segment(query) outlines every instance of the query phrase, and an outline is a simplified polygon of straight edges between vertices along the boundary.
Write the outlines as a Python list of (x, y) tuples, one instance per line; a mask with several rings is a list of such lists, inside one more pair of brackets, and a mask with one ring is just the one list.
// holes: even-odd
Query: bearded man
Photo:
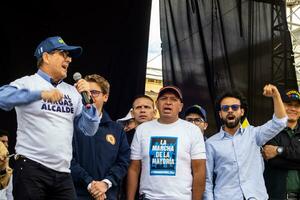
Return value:
[(246, 115), (247, 105), (245, 98), (238, 91), (232, 91), (224, 93), (218, 100), (216, 105), (219, 110), (219, 115), (224, 124), (218, 133), (211, 137), (206, 142), (206, 151), (207, 155), (206, 170), (206, 187), (204, 199), (209, 200), (247, 200), (267, 200), (268, 196), (265, 185), (263, 175), (263, 159), (261, 153), (261, 147), (272, 138), (285, 128), (287, 120), (285, 109), (279, 92), (275, 86), (269, 84), (264, 87), (263, 95), (273, 99), (274, 111), (273, 119), (261, 126), (255, 127), (250, 125), (245, 128), (241, 128), (241, 118)]

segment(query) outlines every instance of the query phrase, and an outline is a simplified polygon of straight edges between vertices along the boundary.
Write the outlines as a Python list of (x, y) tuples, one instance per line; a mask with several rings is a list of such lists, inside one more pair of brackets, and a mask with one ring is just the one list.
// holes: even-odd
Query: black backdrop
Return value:
[[(250, 0), (188, 0), (184, 1), (162, 0), (160, 2), (163, 73), (164, 84), (175, 84), (183, 90), (184, 101), (186, 106), (194, 104), (200, 104), (207, 110), (209, 123), (208, 134), (214, 134), (220, 125), (218, 118), (218, 114), (215, 110), (214, 103), (217, 96), (226, 89), (237, 88), (248, 98), (249, 108), (248, 118), (251, 124), (258, 125), (271, 118), (273, 110), (270, 98), (263, 97), (262, 92), (263, 86), (267, 83), (272, 83), (282, 88), (297, 88), (296, 77), (294, 67), (290, 61), (285, 68), (278, 68), (275, 73), (272, 64), (272, 41), (271, 39), (272, 31), (271, 5), (267, 3)], [(290, 37), (286, 39), (288, 50), (292, 50)], [(287, 30), (286, 20), (281, 22), (285, 25), (286, 32)], [(280, 9), (285, 10), (285, 3)]]
[[(95, 3), (79, 1), (13, 1), (1, 3), (0, 10), (0, 17), (1, 21), (0, 26), (1, 39), (0, 62), (0, 85), (4, 85), (22, 76), (37, 72), (36, 61), (33, 55), (35, 49), (39, 42), (47, 37), (51, 36), (60, 35), (67, 44), (76, 45), (81, 45), (83, 48), (83, 55), (79, 58), (74, 59), (69, 68), (69, 76), (65, 81), (73, 84), (72, 74), (78, 70), (83, 76), (92, 73), (97, 73), (105, 77), (111, 84), (111, 92), (108, 104), (105, 107), (114, 119), (125, 116), (130, 108), (132, 99), (135, 95), (144, 93), (147, 54), (151, 4), (151, 0), (128, 0), (116, 1), (102, 1)], [(0, 128), (8, 130), (11, 134), (10, 141), (10, 150), (12, 153), (15, 142), (16, 122), (15, 111), (7, 112), (0, 110)]]

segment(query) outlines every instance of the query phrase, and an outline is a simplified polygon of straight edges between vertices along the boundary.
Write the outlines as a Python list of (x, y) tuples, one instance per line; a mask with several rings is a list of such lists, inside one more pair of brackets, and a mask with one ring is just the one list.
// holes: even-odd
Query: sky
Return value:
[(160, 36), (159, 7), (159, 0), (152, 0), (151, 19), (150, 24), (149, 43), (148, 52), (147, 67), (156, 68), (161, 69), (162, 64), (161, 57), (161, 41)]

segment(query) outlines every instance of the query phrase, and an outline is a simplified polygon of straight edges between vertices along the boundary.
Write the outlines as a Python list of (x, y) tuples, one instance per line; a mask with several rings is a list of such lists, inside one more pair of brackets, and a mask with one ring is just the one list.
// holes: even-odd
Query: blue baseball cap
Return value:
[(204, 110), (201, 106), (197, 105), (194, 105), (189, 107), (185, 110), (184, 114), (184, 118), (188, 115), (192, 113), (194, 113), (198, 114), (203, 118), (205, 122), (207, 122), (207, 118), (205, 108)]
[(294, 89), (290, 89), (286, 91), (281, 95), (282, 97), (282, 101), (288, 103), (286, 102), (296, 101), (300, 102), (300, 92), (299, 94), (298, 90)]
[(79, 57), (82, 53), (82, 47), (78, 46), (70, 46), (66, 44), (60, 36), (56, 36), (52, 37), (49, 37), (42, 41), (37, 47), (35, 51), (34, 56), (38, 59), (42, 56), (44, 52), (48, 52), (47, 53), (51, 52), (55, 50), (59, 50), (68, 51), (71, 58), (72, 57)]

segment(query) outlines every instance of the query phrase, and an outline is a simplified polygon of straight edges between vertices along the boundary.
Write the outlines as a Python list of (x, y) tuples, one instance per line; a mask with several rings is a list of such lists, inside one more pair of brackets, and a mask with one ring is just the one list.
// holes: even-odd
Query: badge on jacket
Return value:
[(106, 141), (112, 144), (113, 145), (115, 145), (116, 141), (115, 137), (113, 137), (115, 136), (111, 134), (107, 134), (106, 137)]

